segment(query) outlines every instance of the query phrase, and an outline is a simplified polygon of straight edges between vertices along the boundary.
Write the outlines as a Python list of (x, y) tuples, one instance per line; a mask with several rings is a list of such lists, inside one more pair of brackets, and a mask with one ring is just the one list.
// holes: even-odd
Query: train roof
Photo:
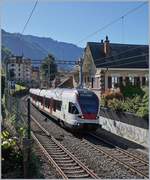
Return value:
[(31, 88), (30, 90), (30, 94), (31, 93), (39, 94), (40, 92), (40, 95), (44, 95), (42, 94), (47, 93), (45, 94), (53, 92), (56, 93), (54, 92), (58, 93), (56, 92), (60, 93), (64, 92), (69, 93), (78, 93), (85, 92), (83, 93), (92, 92), (90, 90), (86, 89), (81, 89), (71, 88), (73, 89), (66, 88), (62, 88), (48, 89), (49, 90), (45, 89), (37, 89)]
[(75, 94), (83, 95), (84, 96), (86, 94), (90, 94), (92, 93), (93, 95), (93, 92), (87, 89), (80, 89), (72, 88), (74, 89), (64, 88), (56, 88), (54, 89), (48, 89), (50, 90), (44, 89), (30, 89), (30, 93), (36, 94), (36, 95), (45, 97), (49, 98), (51, 97), (55, 97), (57, 99), (61, 99), (63, 97), (75, 98)]

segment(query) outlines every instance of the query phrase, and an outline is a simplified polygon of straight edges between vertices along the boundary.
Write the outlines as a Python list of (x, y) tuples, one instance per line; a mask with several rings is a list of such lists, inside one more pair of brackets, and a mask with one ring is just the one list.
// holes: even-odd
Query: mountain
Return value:
[(49, 53), (53, 54), (57, 60), (61, 60), (61, 59), (65, 60), (74, 61), (81, 57), (83, 52), (83, 49), (73, 44), (64, 42), (60, 42), (47, 37), (41, 37), (30, 35), (24, 35), (17, 33), (10, 33), (3, 30), (2, 31), (2, 45), (10, 49), (13, 54), (16, 55), (22, 55), (22, 51), (24, 56), (29, 58), (33, 60), (40, 60), (44, 59), (47, 55)]

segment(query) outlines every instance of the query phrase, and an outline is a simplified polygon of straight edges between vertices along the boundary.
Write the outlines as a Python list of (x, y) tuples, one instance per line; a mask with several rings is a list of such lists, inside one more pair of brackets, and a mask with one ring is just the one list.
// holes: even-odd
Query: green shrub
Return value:
[(144, 94), (145, 93), (141, 87), (139, 87), (131, 85), (126, 85), (128, 86), (123, 86), (121, 90), (121, 91), (123, 94), (124, 98), (128, 98), (126, 97), (132, 98), (138, 95), (142, 97)]
[(136, 113), (137, 116), (145, 118), (148, 118), (149, 114), (149, 101), (148, 92), (147, 90), (144, 96), (143, 96), (141, 104), (140, 104), (138, 109)]
[(123, 110), (128, 112), (135, 113), (136, 113), (139, 108), (140, 105), (142, 100), (140, 96), (136, 96), (132, 98), (133, 99), (128, 98), (124, 101), (123, 106)]
[(115, 111), (122, 111), (123, 109), (122, 101), (121, 101), (117, 99), (114, 98), (108, 101), (108, 107)]
[(105, 97), (103, 96), (101, 97), (100, 106), (105, 107), (107, 107), (107, 101)]
[(148, 119), (149, 113), (149, 111), (147, 107), (140, 107), (136, 113), (136, 115), (143, 118)]

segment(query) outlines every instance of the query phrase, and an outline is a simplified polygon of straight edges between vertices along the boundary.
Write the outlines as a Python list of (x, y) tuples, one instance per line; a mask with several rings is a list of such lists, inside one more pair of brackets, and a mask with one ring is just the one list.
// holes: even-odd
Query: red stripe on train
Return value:
[(88, 119), (95, 120), (97, 116), (96, 114), (86, 113), (87, 114), (83, 114), (84, 118), (84, 119)]

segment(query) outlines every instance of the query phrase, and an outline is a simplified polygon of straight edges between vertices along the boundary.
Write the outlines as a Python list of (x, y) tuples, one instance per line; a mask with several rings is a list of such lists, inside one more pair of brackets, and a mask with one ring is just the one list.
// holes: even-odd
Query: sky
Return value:
[[(81, 47), (85, 47), (87, 42), (91, 41), (94, 42), (100, 42), (102, 38), (103, 40), (107, 34), (111, 43), (142, 44), (148, 44), (148, 3), (114, 24), (92, 36), (88, 38), (84, 39), (85, 37), (99, 29), (117, 18), (122, 16), (128, 11), (140, 5), (144, 1), (125, 1), (121, 2), (117, 1), (116, 2), (108, 1), (106, 2), (102, 1), (96, 2), (98, 1), (74, 2), (76, 1), (66, 2), (56, 2), (48, 0), (39, 0), (36, 8), (25, 30), (24, 34), (28, 34), (33, 35), (44, 37), (49, 37), (55, 40), (60, 41), (71, 43)], [(2, 4), (1, 9), (2, 9), (1, 26), (5, 31), (10, 32), (17, 32), (21, 33), (25, 24), (34, 5), (36, 0), (2, 0)], [(83, 38), (84, 40), (80, 42)]]

